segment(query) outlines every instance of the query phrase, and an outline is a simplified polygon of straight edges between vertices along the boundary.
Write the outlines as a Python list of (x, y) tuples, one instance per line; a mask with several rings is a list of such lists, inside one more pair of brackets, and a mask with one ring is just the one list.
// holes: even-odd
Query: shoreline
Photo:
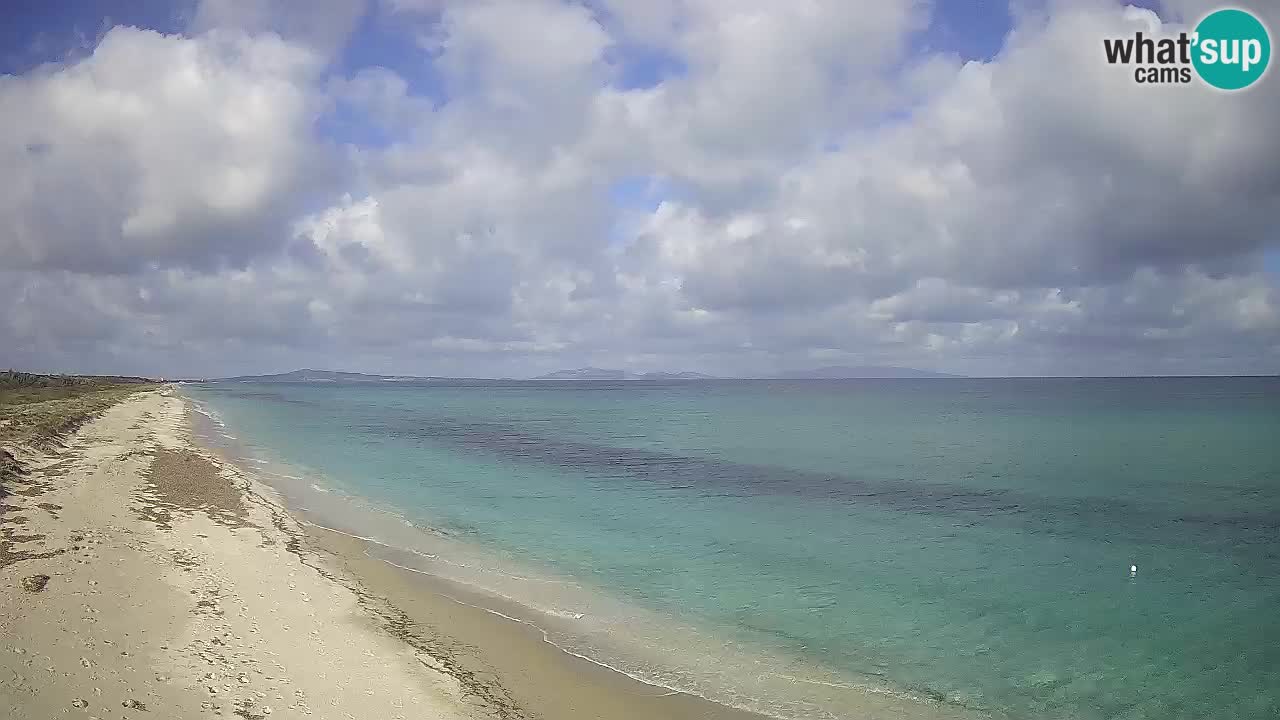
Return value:
[[(297, 529), (299, 543), (328, 572), (358, 585), (386, 632), (423, 652), (432, 654), (461, 684), (468, 694), (485, 698), (498, 718), (597, 718), (611, 720), (647, 720), (656, 716), (673, 720), (776, 720), (771, 716), (723, 704), (692, 693), (649, 682), (552, 643), (544, 626), (556, 619), (517, 602), (453, 580), (399, 564), (369, 552), (376, 546), (384, 551), (402, 552), (395, 548), (311, 521), (304, 510), (290, 508), (285, 495), (260, 477), (261, 469), (242, 466), (217, 448), (199, 442), (193, 427), (192, 442), (243, 478), (247, 488), (288, 516)], [(191, 399), (183, 396), (190, 414), (199, 412)], [(307, 478), (292, 478), (307, 484)]]
[(169, 388), (137, 393), (110, 408), (53, 449), (25, 454), (26, 476), (5, 496), (4, 532), (14, 549), (0, 564), (0, 704), (10, 709), (2, 717), (175, 718), (239, 717), (248, 720), (313, 717), (466, 718), (493, 717), (459, 683), (419, 651), (367, 625), (359, 594), (309, 561), (285, 512), (256, 493), (251, 482), (192, 444), (186, 401)]
[(195, 442), (189, 400), (167, 387), (125, 398), (48, 452), (26, 454), (27, 476), (5, 499), (4, 531), (13, 548), (0, 567), (0, 703), (10, 709), (0, 717), (238, 717), (252, 720), (304, 717), (469, 718), (695, 718), (741, 720), (764, 717), (637, 681), (548, 645), (534, 628), (460, 600), (468, 589), (445, 587), (366, 555), (363, 542), (307, 525), (288, 513), (275, 490)]
[[(113, 406), (55, 449), (25, 458), (29, 473), (0, 513), (7, 549), (0, 563), (0, 702), (12, 709), (5, 717), (141, 717), (144, 711), (171, 718), (236, 716), (248, 720), (314, 717), (565, 719), (761, 720), (769, 717), (640, 679), (555, 644), (547, 633), (561, 621), (511, 600), (395, 562), (395, 548), (308, 522), (305, 509), (289, 510), (285, 496), (251, 468), (242, 468), (197, 437), (194, 403), (171, 386), (137, 394)], [(887, 717), (926, 720), (954, 716), (938, 706), (860, 691), (833, 714), (809, 713), (815, 717)]]
[[(479, 651), (470, 658), (496, 674), (500, 684), (540, 718), (599, 718), (611, 720), (644, 720), (652, 718), (723, 720), (789, 720), (788, 716), (763, 713), (729, 705), (692, 693), (645, 680), (560, 646), (549, 639), (547, 627), (557, 619), (509, 599), (374, 555), (369, 549), (379, 543), (342, 531), (303, 521), (302, 526), (313, 547), (327, 554), (326, 562), (344, 569), (432, 634), (449, 635)], [(979, 716), (958, 708), (947, 708), (934, 703), (870, 691), (855, 691), (859, 703), (844, 710), (848, 715), (820, 714), (813, 717), (892, 718), (896, 720), (971, 720)]]
[[(518, 600), (416, 566), (415, 552), (347, 529), (326, 526), (307, 506), (291, 507), (290, 502), (307, 502), (271, 485), (273, 477), (317, 489), (310, 479), (259, 467), (271, 463), (244, 453), (231, 429), (191, 398), (187, 398), (192, 415), (199, 413), (211, 423), (204, 429), (234, 440), (233, 447), (215, 447), (206, 436), (206, 449), (265, 489), (284, 513), (290, 513), (308, 541), (308, 547), (325, 554), (324, 564), (339, 568), (431, 637), (450, 645), (461, 643), (476, 650), (464, 663), (467, 668), (492, 677), (514, 702), (535, 717), (632, 719), (649, 718), (705, 718), (709, 720), (790, 720), (795, 717), (820, 718), (864, 717), (903, 720), (972, 720), (983, 716), (966, 709), (878, 687), (859, 687), (778, 675), (787, 682), (826, 687), (816, 692), (832, 710), (825, 712), (813, 704), (792, 714), (756, 711), (638, 676), (559, 644), (550, 637), (557, 630), (573, 636), (575, 628), (562, 617), (523, 604)], [(307, 471), (294, 467), (288, 471), (307, 476)], [(396, 514), (397, 522), (408, 522)]]
[(365, 553), (367, 541), (311, 524), (305, 528), (309, 543), (325, 555), (325, 561), (357, 578), (409, 620), (404, 640), (436, 642), (436, 651), (448, 646), (449, 662), (463, 674), (494, 678), (493, 686), (512, 699), (521, 713), (511, 717), (576, 718), (607, 718), (611, 720), (639, 720), (651, 718), (726, 720), (763, 720), (766, 716), (716, 703), (702, 697), (642, 681), (547, 642), (544, 630), (531, 619), (534, 611), (449, 580), (400, 566)]

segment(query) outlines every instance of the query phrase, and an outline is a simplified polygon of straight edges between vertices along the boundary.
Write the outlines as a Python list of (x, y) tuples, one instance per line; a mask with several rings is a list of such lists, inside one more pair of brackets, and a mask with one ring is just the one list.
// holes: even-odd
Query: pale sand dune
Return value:
[[(59, 454), (26, 459), (33, 471), (4, 504), (4, 547), (0, 549), (0, 712), (11, 718), (97, 717), (386, 718), (459, 718), (491, 714), (466, 697), (456, 679), (431, 667), (432, 658), (378, 628), (377, 617), (363, 607), (355, 585), (318, 568), (296, 549), (294, 522), (232, 470), (215, 463), (189, 444), (185, 402), (168, 391), (135, 396), (88, 425)], [(38, 592), (40, 575), (50, 576)]]

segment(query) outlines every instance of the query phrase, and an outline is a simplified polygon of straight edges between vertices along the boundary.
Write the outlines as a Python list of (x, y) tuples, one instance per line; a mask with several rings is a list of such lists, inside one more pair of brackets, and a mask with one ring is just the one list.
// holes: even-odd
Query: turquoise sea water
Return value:
[(647, 680), (790, 718), (844, 717), (862, 708), (858, 696), (901, 697), (924, 714), (1030, 718), (1280, 718), (1280, 380), (1215, 379), (1096, 379), (632, 382), (509, 382), (338, 384), (213, 384), (186, 387), (187, 394), (222, 423), (223, 436), (295, 502), (329, 525), (379, 540), (396, 562), (468, 582), (549, 613), (548, 637), (559, 645)]

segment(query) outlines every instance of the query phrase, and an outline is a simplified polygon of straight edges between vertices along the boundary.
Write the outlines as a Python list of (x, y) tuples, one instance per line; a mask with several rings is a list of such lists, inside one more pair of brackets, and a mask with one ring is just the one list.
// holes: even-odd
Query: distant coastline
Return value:
[(220, 378), (187, 379), (182, 382), (311, 382), (316, 383), (347, 382), (476, 381), (663, 381), (733, 380), (869, 379), (886, 378), (961, 378), (967, 376), (892, 366), (827, 366), (818, 368), (758, 375), (736, 376), (719, 376), (693, 371), (659, 371), (637, 372), (621, 369), (589, 367), (559, 370), (529, 378), (501, 378), (389, 375), (309, 369), (302, 369), (273, 374), (243, 375)]

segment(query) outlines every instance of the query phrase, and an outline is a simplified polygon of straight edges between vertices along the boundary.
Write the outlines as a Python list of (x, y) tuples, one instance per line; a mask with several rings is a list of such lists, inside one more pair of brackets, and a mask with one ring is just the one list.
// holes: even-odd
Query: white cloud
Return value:
[[(1275, 75), (1250, 92), (1227, 96), (1196, 87), (1137, 88), (1125, 71), (1102, 62), (1101, 39), (1160, 19), (1099, 0), (1024, 11), (1003, 52), (987, 63), (913, 52), (929, 7), (915, 2), (716, 3), (413, 2), (387, 0), (381, 7), (425, 44), (420, 58), (446, 86), (430, 101), (395, 67), (325, 75), (333, 44), (318, 41), (277, 5), (209, 3), (190, 38), (117, 27), (81, 62), (0, 80), (0, 107), (15, 130), (0, 141), (14, 189), (0, 199), (0, 248), (12, 262), (0, 271), (0, 299), (13, 309), (0, 323), (0, 361), (68, 368), (212, 373), (323, 365), (402, 372), (520, 375), (586, 363), (746, 374), (819, 362), (888, 363), (974, 373), (1274, 372), (1280, 368), (1280, 292), (1258, 257), (1276, 244), (1280, 197), (1280, 141), (1265, 120), (1280, 113)], [(388, 146), (347, 145), (346, 175), (333, 183), (330, 152), (311, 130), (316, 114), (331, 108), (393, 132)], [(637, 48), (669, 58), (677, 69), (648, 87), (624, 88), (619, 80)]]
[(304, 5), (285, 0), (199, 0), (189, 30), (198, 34), (214, 29), (234, 29), (252, 34), (275, 33), (291, 43), (303, 46), (316, 53), (328, 57), (340, 51), (366, 11), (368, 0), (308, 0)]
[(0, 200), (0, 215), (8, 229), (0, 238), (0, 247), (16, 267), (68, 268), (90, 272), (130, 270), (149, 263), (207, 264), (222, 259), (239, 262), (283, 239), (239, 234), (261, 231), (288, 206), (308, 154), (306, 140), (315, 106), (307, 84), (318, 68), (314, 56), (271, 35), (252, 37), (236, 32), (215, 31), (193, 39), (119, 26), (107, 33), (90, 57), (66, 66), (46, 67), (25, 76), (0, 78), (0, 107), (5, 108), (6, 132), (0, 143), (8, 181)]

